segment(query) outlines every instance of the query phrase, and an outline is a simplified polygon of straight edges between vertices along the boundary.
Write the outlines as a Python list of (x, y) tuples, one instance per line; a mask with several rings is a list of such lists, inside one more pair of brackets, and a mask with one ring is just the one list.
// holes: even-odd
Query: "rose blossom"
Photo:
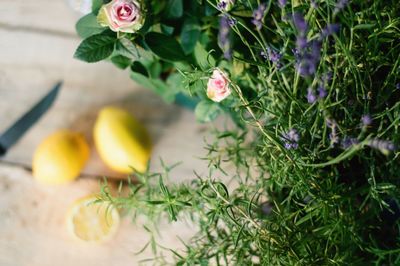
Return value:
[(139, 30), (143, 26), (144, 20), (144, 16), (142, 4), (137, 0), (114, 0), (109, 3), (103, 6), (100, 11), (98, 17), (98, 21), (100, 25), (105, 26), (109, 26), (112, 31), (118, 32), (122, 32), (133, 33)]
[(219, 102), (223, 100), (231, 94), (231, 90), (229, 87), (229, 82), (227, 78), (225, 73), (224, 73), (219, 69), (215, 69), (212, 74), (208, 81), (207, 88), (207, 97), (216, 102)]

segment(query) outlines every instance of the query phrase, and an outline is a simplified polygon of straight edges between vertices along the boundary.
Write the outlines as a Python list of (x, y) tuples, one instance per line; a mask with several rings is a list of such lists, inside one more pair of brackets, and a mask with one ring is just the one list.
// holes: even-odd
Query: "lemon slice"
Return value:
[(119, 226), (120, 218), (118, 211), (113, 206), (106, 202), (95, 202), (97, 197), (91, 196), (77, 200), (72, 206), (67, 217), (67, 225), (70, 232), (77, 238), (86, 242), (101, 243), (111, 239), (115, 234)]

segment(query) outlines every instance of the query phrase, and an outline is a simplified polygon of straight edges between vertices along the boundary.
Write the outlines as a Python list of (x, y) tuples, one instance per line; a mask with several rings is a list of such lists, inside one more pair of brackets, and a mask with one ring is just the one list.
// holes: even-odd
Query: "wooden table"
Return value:
[[(72, 58), (75, 49), (80, 41), (74, 30), (74, 25), (79, 16), (61, 0), (1, 0), (0, 13), (0, 133), (4, 130), (46, 93), (57, 80), (64, 80), (64, 85), (54, 105), (45, 115), (0, 162), (0, 265), (7, 266), (100, 265), (139, 265), (139, 261), (152, 256), (150, 250), (141, 255), (134, 255), (149, 239), (142, 226), (145, 220), (134, 224), (125, 218), (117, 235), (111, 242), (101, 245), (91, 245), (74, 241), (66, 232), (64, 217), (68, 206), (77, 198), (99, 190), (99, 182), (95, 177), (104, 175), (119, 176), (106, 168), (99, 159), (95, 152), (91, 135), (91, 130), (98, 111), (102, 106), (113, 105), (125, 107), (148, 127), (155, 142), (152, 167), (154, 171), (161, 168), (157, 158), (162, 157), (167, 163), (184, 162), (174, 173), (172, 181), (181, 181), (193, 178), (193, 170), (203, 173), (207, 173), (206, 164), (197, 158), (204, 155), (203, 140), (205, 126), (196, 124), (194, 116), (191, 112), (178, 107), (165, 105), (159, 97), (148, 90), (137, 86), (129, 78), (128, 73), (117, 69), (109, 63), (87, 64)], [(35, 183), (31, 176), (30, 167), (32, 154), (35, 148), (44, 137), (60, 128), (68, 128), (83, 132), (90, 142), (93, 152), (89, 163), (78, 181), (65, 186), (49, 187)], [(187, 239), (192, 235), (193, 230), (190, 225), (175, 223), (170, 225), (164, 220), (161, 225), (162, 244), (169, 247), (182, 247), (176, 236)]]

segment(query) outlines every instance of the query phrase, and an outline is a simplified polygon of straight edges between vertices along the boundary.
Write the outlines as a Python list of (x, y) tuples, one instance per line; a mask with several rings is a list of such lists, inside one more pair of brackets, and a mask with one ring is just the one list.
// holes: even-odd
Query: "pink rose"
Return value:
[(144, 20), (144, 14), (142, 4), (137, 0), (114, 0), (109, 3), (103, 6), (100, 11), (98, 16), (98, 20), (99, 24), (105, 26), (109, 26), (112, 31), (118, 32), (122, 32), (133, 33), (139, 30), (143, 26)]
[(207, 97), (216, 102), (219, 102), (223, 100), (231, 94), (231, 90), (229, 86), (229, 81), (227, 78), (225, 73), (218, 69), (214, 69), (212, 76), (209, 78), (207, 86)]

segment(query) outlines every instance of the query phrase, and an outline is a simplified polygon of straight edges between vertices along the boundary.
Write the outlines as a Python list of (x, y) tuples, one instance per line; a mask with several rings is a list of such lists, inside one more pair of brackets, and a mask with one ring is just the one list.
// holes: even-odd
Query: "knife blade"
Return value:
[(11, 126), (3, 132), (0, 136), (0, 156), (4, 155), (10, 147), (16, 143), (26, 132), (32, 125), (36, 123), (39, 119), (49, 108), (53, 103), (58, 93), (61, 86), (62, 86), (62, 82), (60, 81), (52, 88), (50, 92), (46, 95), (27, 112), (20, 118)]

